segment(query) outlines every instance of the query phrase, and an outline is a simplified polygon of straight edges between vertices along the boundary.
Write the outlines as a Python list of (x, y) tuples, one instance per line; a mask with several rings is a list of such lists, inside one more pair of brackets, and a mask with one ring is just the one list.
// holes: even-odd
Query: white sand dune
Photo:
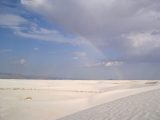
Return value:
[(154, 90), (147, 92), (145, 92), (140, 94), (134, 95), (127, 97), (119, 99), (115, 101), (97, 106), (71, 115), (59, 120), (160, 120), (160, 89), (156, 89), (158, 90)]
[[(0, 80), (0, 120), (23, 120), (39, 120), (56, 120), (75, 113), (103, 104), (107, 104), (113, 101), (141, 93), (158, 89), (160, 89), (160, 85), (158, 80), (151, 81), (147, 80), (136, 80), (132, 81), (126, 80), (86, 80)], [(89, 117), (84, 116), (84, 120), (88, 120), (94, 113), (86, 115)], [(78, 117), (73, 120), (79, 120), (80, 118)], [(79, 114), (79, 113), (75, 115), (77, 116)], [(109, 112), (105, 114), (110, 114)], [(103, 114), (103, 108), (102, 111)], [(65, 118), (68, 119), (68, 117)]]

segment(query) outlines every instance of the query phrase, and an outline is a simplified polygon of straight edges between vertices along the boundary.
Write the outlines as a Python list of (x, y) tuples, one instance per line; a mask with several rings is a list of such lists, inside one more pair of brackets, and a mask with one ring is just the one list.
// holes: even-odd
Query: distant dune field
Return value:
[(16, 79), (8, 80), (4, 80), (0, 79), (0, 120), (54, 120), (58, 119), (67, 120), (126, 120), (135, 120), (139, 119), (144, 120), (148, 119), (153, 120), (158, 120), (158, 116), (160, 119), (159, 101), (160, 91), (159, 93), (160, 85), (158, 80), (129, 80), (67, 80), (14, 80)]

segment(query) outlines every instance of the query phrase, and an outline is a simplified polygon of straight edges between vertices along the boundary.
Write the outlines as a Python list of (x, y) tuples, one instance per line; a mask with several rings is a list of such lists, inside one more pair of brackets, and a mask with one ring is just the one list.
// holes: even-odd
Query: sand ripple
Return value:
[(74, 114), (58, 120), (159, 120), (160, 118), (160, 89), (156, 89), (158, 90), (154, 90), (147, 92), (142, 93), (135, 95), (134, 95), (124, 98), (108, 103), (97, 106), (80, 112)]

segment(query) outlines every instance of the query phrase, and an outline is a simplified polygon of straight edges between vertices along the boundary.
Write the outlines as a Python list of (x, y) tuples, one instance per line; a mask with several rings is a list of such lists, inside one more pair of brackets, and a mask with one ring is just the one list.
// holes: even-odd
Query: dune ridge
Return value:
[(159, 120), (160, 118), (160, 101), (159, 103), (160, 97), (160, 89), (155, 89), (157, 90), (153, 90), (142, 93), (136, 94), (138, 95), (133, 95), (123, 98), (116, 100), (112, 102), (96, 106), (97, 107), (90, 108), (88, 109), (63, 118), (57, 120), (149, 120)]

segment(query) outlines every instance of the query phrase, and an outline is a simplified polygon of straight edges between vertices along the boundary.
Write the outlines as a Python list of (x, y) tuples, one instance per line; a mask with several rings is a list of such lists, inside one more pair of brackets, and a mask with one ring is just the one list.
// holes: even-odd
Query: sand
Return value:
[[(20, 119), (27, 120), (54, 120), (63, 118), (65, 120), (91, 120), (99, 116), (103, 116), (100, 118), (102, 119), (98, 118), (95, 120), (108, 119), (108, 114), (111, 115), (110, 118), (112, 120), (118, 120), (119, 118), (113, 117), (113, 113), (119, 114), (124, 112), (126, 115), (125, 110), (130, 108), (130, 114), (136, 110), (136, 108), (132, 107), (133, 100), (139, 102), (134, 106), (140, 106), (143, 102), (145, 103), (145, 98), (149, 97), (146, 93), (150, 93), (150, 97), (155, 98), (150, 101), (153, 101), (149, 104), (145, 104), (147, 105), (156, 110), (154, 106), (158, 106), (158, 102), (156, 97), (160, 96), (159, 92), (153, 92), (158, 94), (152, 94), (149, 92), (155, 91), (159, 91), (160, 85), (158, 80), (151, 81), (147, 80), (136, 80), (132, 81), (126, 80), (69, 80), (17, 80), (11, 79), (13, 80), (0, 80), (0, 120), (22, 120)], [(124, 116), (120, 117), (127, 120), (129, 116), (134, 119), (137, 117), (132, 117), (136, 115), (129, 115), (128, 117)], [(139, 97), (131, 98), (128, 97), (138, 96), (143, 96), (144, 93), (144, 100)], [(147, 110), (144, 103), (144, 106), (142, 105), (141, 108)], [(111, 109), (106, 108), (109, 103)], [(156, 99), (156, 105), (152, 104)], [(121, 102), (115, 104), (116, 101), (121, 101)], [(119, 106), (115, 108), (116, 104), (119, 104)], [(96, 112), (96, 108), (100, 113)], [(142, 116), (143, 113), (140, 113), (140, 116)], [(139, 101), (135, 100), (139, 98)], [(114, 102), (113, 107), (111, 106)], [(126, 101), (128, 101), (126, 105)]]
[(160, 118), (160, 89), (156, 89), (158, 90), (154, 90), (147, 92), (135, 95), (116, 100), (112, 102), (100, 105), (83, 111), (77, 113), (66, 117), (58, 120), (159, 120)]

